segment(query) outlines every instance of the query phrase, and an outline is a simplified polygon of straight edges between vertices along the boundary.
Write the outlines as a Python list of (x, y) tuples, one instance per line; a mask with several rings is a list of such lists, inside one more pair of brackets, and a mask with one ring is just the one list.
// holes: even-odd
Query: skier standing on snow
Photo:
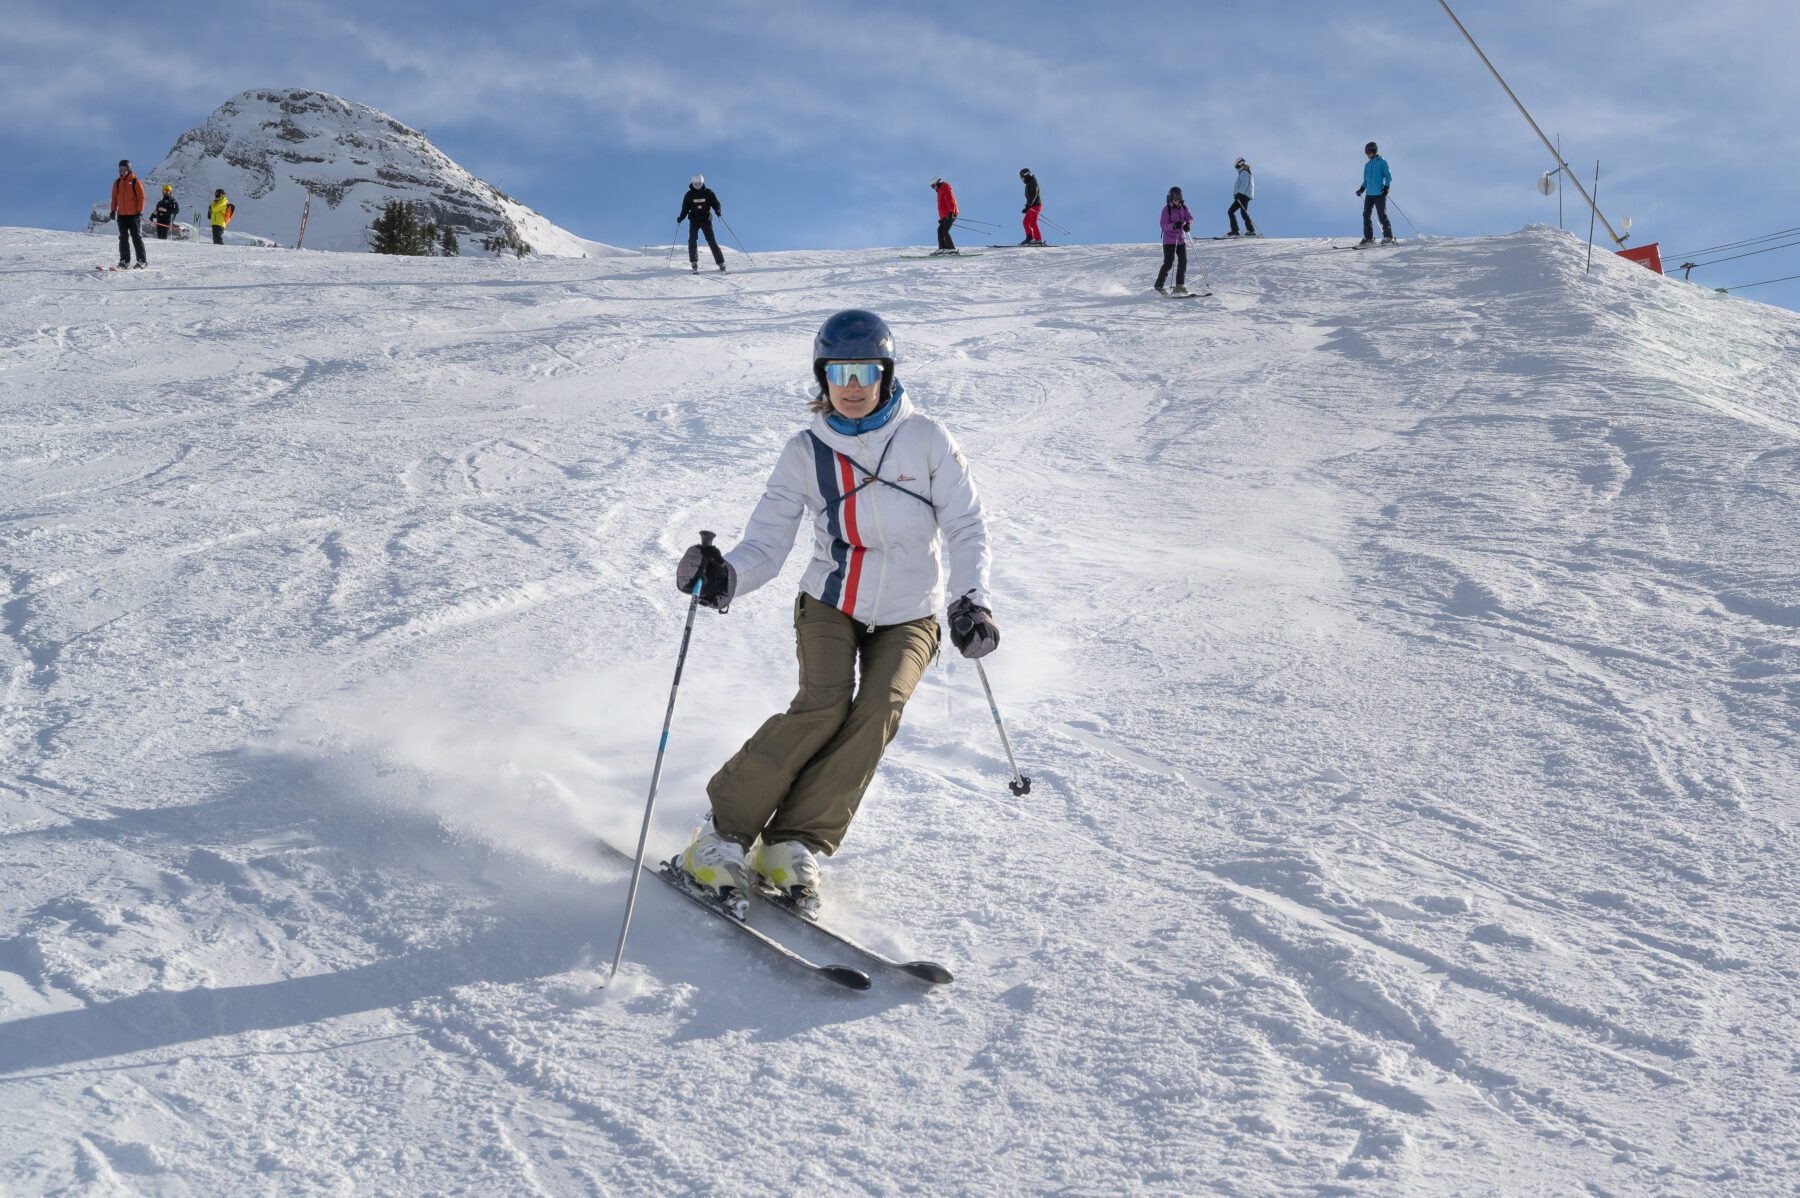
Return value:
[(179, 206), (172, 194), (172, 186), (165, 184), (162, 189), (162, 194), (158, 204), (152, 214), (155, 237), (160, 240), (167, 239), (168, 234), (179, 211)]
[(1025, 238), (1020, 245), (1044, 245), (1038, 223), (1042, 205), (1041, 191), (1038, 181), (1029, 168), (1022, 168), (1019, 173), (1025, 189), (1023, 215), (1023, 225)]
[(228, 200), (224, 189), (215, 189), (214, 198), (209, 209), (209, 218), (211, 225), (213, 245), (224, 245), (224, 230), (234, 214), (235, 208)]
[(813, 340), (813, 372), (818, 384), (810, 426), (789, 438), (739, 543), (727, 555), (711, 544), (695, 544), (679, 560), (675, 585), (717, 610), (777, 577), (804, 518), (811, 517), (812, 552), (794, 608), (800, 688), (785, 713), (771, 716), (707, 784), (711, 808), (679, 862), (693, 880), (740, 910), (752, 871), (809, 913), (819, 909), (819, 854), (835, 854), (900, 720), (905, 705), (938, 647), (940, 630), (933, 613), (940, 591), (939, 538), (948, 554), (951, 640), (965, 658), (980, 658), (1001, 640), (988, 605), (989, 551), (985, 513), (966, 460), (944, 425), (916, 409), (896, 378), (894, 338), (880, 316), (849, 309), (829, 317)]
[[(1192, 214), (1185, 205), (1180, 187), (1170, 187), (1161, 216), (1162, 244), (1163, 257), (1161, 267), (1154, 286), (1157, 291), (1180, 296), (1190, 294), (1185, 286), (1185, 273), (1187, 262), (1186, 236), (1192, 225)], [(1173, 292), (1165, 292), (1165, 284), (1172, 265), (1178, 262)]]
[(676, 223), (688, 222), (688, 250), (691, 270), (698, 274), (698, 238), (703, 233), (719, 271), (728, 273), (723, 254), (714, 234), (711, 222), (713, 213), (722, 214), (722, 206), (715, 193), (706, 186), (703, 175), (696, 174), (692, 178)]
[(1363, 198), (1363, 237), (1359, 245), (1364, 246), (1375, 244), (1370, 213), (1378, 214), (1383, 234), (1382, 244), (1395, 243), (1386, 208), (1392, 177), (1386, 160), (1379, 155), (1377, 142), (1371, 141), (1365, 145), (1366, 162), (1363, 183), (1355, 193)]
[(959, 254), (950, 233), (951, 228), (959, 214), (953, 192), (949, 184), (941, 178), (933, 178), (931, 188), (936, 192), (938, 221), (937, 231), (938, 247), (933, 256)]
[(1254, 194), (1254, 183), (1251, 169), (1245, 158), (1239, 157), (1235, 164), (1237, 175), (1235, 185), (1234, 201), (1228, 210), (1230, 224), (1229, 237), (1240, 236), (1237, 220), (1238, 214), (1242, 213), (1246, 233), (1250, 236), (1257, 236), (1254, 223), (1249, 213), (1249, 206)]
[(141, 236), (140, 221), (145, 209), (145, 193), (141, 182), (133, 172), (129, 160), (119, 160), (118, 175), (112, 187), (108, 220), (117, 220), (119, 241), (119, 268), (128, 268), (131, 263), (131, 253), (134, 248), (139, 269), (147, 265), (146, 250)]

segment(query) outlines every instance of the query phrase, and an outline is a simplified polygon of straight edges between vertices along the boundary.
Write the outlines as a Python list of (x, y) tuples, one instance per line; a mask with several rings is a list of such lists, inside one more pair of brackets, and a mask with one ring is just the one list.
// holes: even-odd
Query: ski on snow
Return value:
[[(684, 872), (671, 859), (654, 869), (644, 868), (697, 906), (727, 923), (790, 962), (846, 988), (864, 990), (871, 988), (873, 982), (866, 973), (849, 967), (816, 962), (736, 917), (707, 893), (689, 885)], [(884, 967), (900, 971), (932, 984), (944, 984), (954, 980), (951, 971), (938, 962), (927, 960), (902, 961), (891, 957), (808, 915), (779, 891), (758, 888), (755, 896), (766, 905), (780, 911), (829, 939)], [(604, 841), (600, 841), (609, 851), (628, 860), (629, 856)]]
[(951, 971), (941, 964), (930, 960), (900, 961), (862, 943), (806, 914), (787, 896), (779, 891), (760, 886), (755, 893), (767, 904), (782, 911), (810, 927), (815, 931), (881, 965), (904, 972), (932, 984), (945, 984), (954, 980)]
[[(689, 901), (782, 958), (826, 980), (850, 989), (864, 990), (871, 989), (872, 981), (866, 973), (849, 967), (823, 964), (812, 960), (746, 923), (734, 918), (723, 905), (684, 884), (681, 873), (672, 862), (664, 862), (658, 868), (642, 867)], [(635, 865), (634, 858), (603, 839), (600, 844), (610, 852)]]

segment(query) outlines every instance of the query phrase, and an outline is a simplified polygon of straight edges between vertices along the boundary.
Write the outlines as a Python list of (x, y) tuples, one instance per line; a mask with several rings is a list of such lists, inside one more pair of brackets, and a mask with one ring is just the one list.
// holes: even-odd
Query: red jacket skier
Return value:
[(954, 194), (949, 184), (941, 178), (934, 178), (930, 184), (937, 194), (938, 232), (938, 248), (933, 254), (955, 254), (959, 252), (950, 235), (950, 229), (959, 215)]

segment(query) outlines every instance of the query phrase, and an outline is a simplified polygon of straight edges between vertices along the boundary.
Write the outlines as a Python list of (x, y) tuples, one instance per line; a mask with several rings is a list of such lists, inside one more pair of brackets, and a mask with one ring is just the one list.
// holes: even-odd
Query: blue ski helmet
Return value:
[(888, 326), (878, 315), (866, 310), (851, 309), (838, 312), (827, 319), (816, 334), (813, 349), (813, 371), (824, 395), (824, 364), (828, 361), (861, 360), (879, 360), (885, 365), (882, 383), (884, 400), (892, 391), (895, 371), (894, 339)]

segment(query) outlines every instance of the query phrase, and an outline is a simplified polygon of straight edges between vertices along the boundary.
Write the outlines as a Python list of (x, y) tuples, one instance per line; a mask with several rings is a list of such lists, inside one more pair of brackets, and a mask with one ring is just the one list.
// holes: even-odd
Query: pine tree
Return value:
[(422, 222), (416, 205), (410, 201), (395, 200), (388, 202), (370, 227), (371, 251), (378, 253), (414, 256), (429, 255), (435, 251), (437, 233), (435, 227), (426, 222)]
[(452, 227), (445, 225), (443, 231), (441, 251), (444, 256), (460, 256), (460, 245)]
[(533, 252), (531, 246), (523, 240), (515, 228), (508, 225), (502, 231), (483, 238), (481, 245), (490, 252), (499, 255), (511, 251), (520, 259)]

